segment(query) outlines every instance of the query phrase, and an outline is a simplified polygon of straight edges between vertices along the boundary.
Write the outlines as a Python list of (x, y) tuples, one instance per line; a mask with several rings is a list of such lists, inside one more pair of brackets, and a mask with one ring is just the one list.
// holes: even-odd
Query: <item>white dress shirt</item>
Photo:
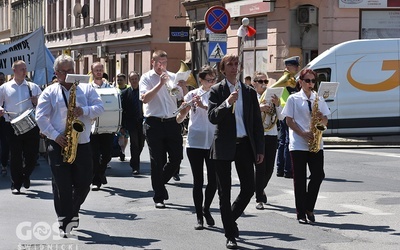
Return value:
[[(17, 117), (27, 110), (33, 107), (32, 101), (28, 100), (31, 96), (30, 97), (28, 83), (25, 79), (19, 86), (14, 79), (8, 82), (7, 82), (0, 86), (0, 107), (4, 102), (4, 110), (8, 112), (13, 112), (10, 114), (4, 114), (4, 119), (8, 122)], [(40, 95), (42, 91), (38, 85), (29, 81), (29, 85), (32, 92), (32, 96), (36, 96)]]
[[(237, 82), (238, 94), (238, 98), (235, 103), (236, 103), (234, 108), (235, 108), (234, 112), (236, 123), (236, 134), (237, 138), (241, 138), (247, 136), (247, 135), (243, 119), (244, 119), (243, 112), (243, 97), (242, 90), (240, 82)], [(236, 90), (235, 89), (235, 85), (234, 85), (227, 80), (226, 81), (229, 87), (231, 93)], [(229, 104), (228, 109), (230, 106)]]
[[(307, 132), (310, 131), (311, 115), (308, 100), (312, 101), (311, 102), (311, 109), (317, 94), (312, 93), (309, 100), (303, 90), (301, 90), (294, 94), (290, 95), (282, 112), (284, 117), (291, 117), (294, 121), (302, 130)], [(289, 151), (297, 150), (304, 151), (309, 151), (308, 144), (309, 142), (289, 128)], [(318, 106), (321, 113), (325, 116), (329, 115), (330, 111), (326, 103), (323, 98), (319, 98)], [(321, 140), (320, 149), (323, 149), (323, 140)]]
[[(208, 114), (207, 109), (197, 107), (193, 110), (193, 106), (190, 111), (190, 117), (188, 125), (188, 131), (186, 147), (191, 148), (210, 149), (211, 145), (213, 141), (216, 125), (211, 124), (208, 119)], [(187, 93), (184, 98), (184, 101), (187, 102), (191, 101), (195, 95), (199, 96), (202, 95), (200, 99), (203, 105), (207, 107), (208, 106), (209, 92), (205, 93), (205, 92), (202, 88), (198, 88)]]
[[(177, 96), (171, 96), (165, 84), (158, 92), (151, 101), (143, 104), (144, 117), (150, 117), (150, 116), (162, 118), (169, 118), (174, 117), (174, 113), (177, 109), (177, 100), (181, 100), (183, 96), (183, 91), (178, 85), (179, 93)], [(160, 81), (160, 77), (153, 69), (142, 75), (139, 84), (139, 91), (140, 95), (142, 95), (154, 88)], [(175, 73), (167, 72), (171, 81), (175, 81)]]
[(103, 81), (101, 85), (96, 84), (93, 80), (91, 83), (91, 84), (95, 89), (100, 88), (111, 88), (112, 86), (107, 82)]
[[(70, 90), (66, 90), (60, 83), (55, 83), (45, 88), (45, 89), (39, 98), (36, 110), (36, 117), (37, 123), (42, 133), (52, 140), (55, 140), (59, 134), (63, 134), (66, 127), (67, 107), (63, 95), (63, 90), (68, 103), (69, 100)], [(78, 84), (76, 91), (76, 107), (81, 107), (83, 110), (83, 115), (77, 118), (85, 124), (85, 130), (80, 135), (78, 143), (82, 144), (90, 142), (91, 124), (91, 120), (101, 115), (104, 111), (102, 101), (95, 89), (89, 84)]]

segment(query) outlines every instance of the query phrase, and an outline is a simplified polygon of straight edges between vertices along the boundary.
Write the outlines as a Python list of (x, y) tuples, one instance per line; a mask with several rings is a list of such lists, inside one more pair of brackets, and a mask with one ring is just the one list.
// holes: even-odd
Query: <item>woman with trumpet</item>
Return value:
[[(266, 187), (272, 175), (274, 167), (277, 148), (277, 134), (278, 136), (277, 123), (278, 119), (282, 120), (280, 100), (276, 95), (269, 97), (266, 96), (267, 90), (268, 78), (266, 74), (261, 72), (254, 72), (253, 85), (255, 88), (259, 100), (264, 132), (265, 149), (264, 154), (264, 159), (262, 163), (256, 164), (255, 173), (255, 185), (256, 209), (260, 210), (264, 209), (264, 206), (267, 202), (267, 197), (264, 190)], [(266, 100), (271, 98), (271, 101), (267, 103)]]
[[(181, 123), (190, 112), (189, 117), (188, 132), (186, 146), (186, 152), (190, 163), (193, 176), (193, 197), (197, 219), (195, 230), (203, 230), (203, 215), (206, 220), (207, 225), (212, 226), (215, 224), (214, 220), (211, 215), (209, 209), (216, 192), (217, 184), (215, 170), (213, 163), (209, 156), (211, 144), (212, 143), (215, 130), (215, 126), (209, 122), (207, 113), (209, 93), (210, 87), (216, 83), (216, 74), (215, 69), (208, 65), (204, 65), (199, 73), (200, 87), (191, 91), (184, 96), (184, 101), (179, 109), (180, 111), (177, 116), (177, 122)], [(204, 180), (203, 173), (203, 162), (205, 161), (207, 169), (207, 184), (204, 197), (204, 206), (203, 203), (203, 193), (202, 189)]]

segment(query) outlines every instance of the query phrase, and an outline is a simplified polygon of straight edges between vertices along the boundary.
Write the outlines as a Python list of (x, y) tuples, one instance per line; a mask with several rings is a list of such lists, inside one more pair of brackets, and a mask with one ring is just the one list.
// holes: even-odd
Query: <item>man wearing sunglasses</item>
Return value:
[[(278, 136), (278, 141), (277, 168), (277, 176), (279, 177), (292, 178), (292, 165), (288, 145), (289, 147), (289, 134), (288, 127), (286, 123), (286, 119), (279, 121), (279, 126), (280, 128)], [(294, 56), (284, 60), (285, 65), (284, 74), (276, 83), (271, 86), (271, 88), (276, 87), (285, 87), (281, 99), (281, 104), (283, 108), (290, 94), (297, 92), (296, 87), (296, 81), (294, 76), (299, 70), (299, 56)]]

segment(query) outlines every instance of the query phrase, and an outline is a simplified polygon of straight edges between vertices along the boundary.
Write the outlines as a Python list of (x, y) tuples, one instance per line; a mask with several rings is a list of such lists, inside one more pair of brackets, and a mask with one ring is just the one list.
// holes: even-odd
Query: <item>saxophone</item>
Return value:
[(71, 164), (75, 161), (79, 137), (80, 133), (84, 131), (85, 127), (84, 123), (76, 118), (73, 113), (73, 111), (76, 106), (76, 89), (79, 82), (76, 82), (71, 85), (70, 94), (68, 104), (65, 133), (68, 145), (62, 149), (63, 161), (67, 163)]
[(310, 133), (311, 131), (313, 135), (313, 139), (308, 141), (309, 151), (315, 153), (317, 153), (320, 149), (320, 142), (322, 138), (323, 130), (324, 132), (327, 128), (321, 121), (317, 114), (319, 111), (318, 103), (319, 99), (318, 94), (314, 91), (316, 97), (312, 107), (311, 116)]
[[(264, 128), (264, 132), (267, 132), (273, 128), (276, 123), (278, 119), (278, 116), (277, 116), (275, 107), (268, 112), (261, 112), (262, 123)], [(261, 96), (259, 100), (260, 105), (261, 104), (265, 104), (266, 102), (265, 98), (266, 94), (267, 91), (265, 90)], [(266, 124), (266, 119), (268, 115), (270, 118), (269, 122), (267, 123)], [(274, 106), (274, 104), (272, 102), (268, 105), (273, 106)]]

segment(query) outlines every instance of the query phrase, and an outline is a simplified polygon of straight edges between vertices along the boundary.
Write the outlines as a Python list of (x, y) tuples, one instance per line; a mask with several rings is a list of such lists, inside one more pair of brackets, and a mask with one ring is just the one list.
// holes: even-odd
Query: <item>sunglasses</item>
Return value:
[(307, 83), (313, 82), (311, 83), (316, 83), (316, 79), (301, 79), (304, 81)]
[(260, 84), (268, 84), (269, 81), (267, 80), (256, 80), (254, 81)]

